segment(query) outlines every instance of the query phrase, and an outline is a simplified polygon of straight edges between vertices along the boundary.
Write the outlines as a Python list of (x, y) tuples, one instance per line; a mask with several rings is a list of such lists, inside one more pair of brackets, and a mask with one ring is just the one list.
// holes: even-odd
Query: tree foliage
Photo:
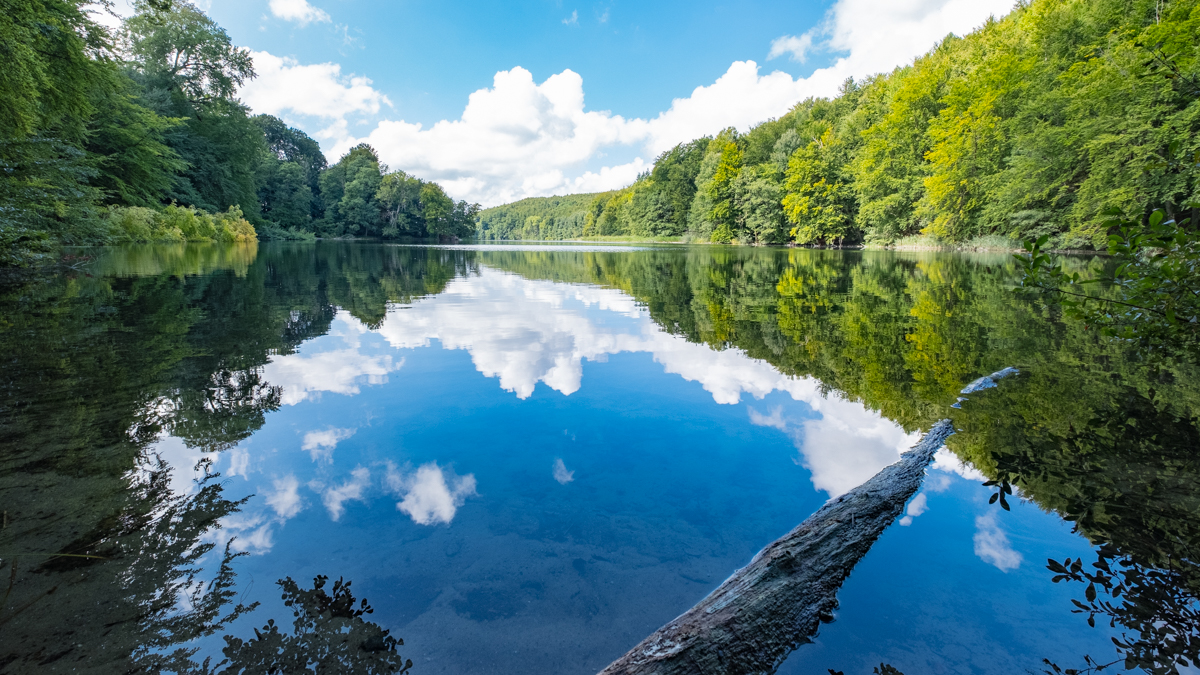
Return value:
[(1110, 236), (1108, 251), (1112, 258), (1107, 264), (1082, 271), (1065, 270), (1061, 261), (1056, 265), (1051, 255), (1043, 251), (1048, 236), (1024, 243), (1029, 254), (1017, 256), (1024, 270), (1023, 287), (1028, 290), (1051, 296), (1058, 306), (1103, 334), (1135, 345), (1144, 352), (1181, 351), (1195, 358), (1200, 357), (1200, 239), (1187, 217), (1178, 223), (1160, 210), (1155, 210), (1142, 222), (1121, 218), (1118, 210), (1113, 213), (1112, 228), (1118, 232)]
[[(791, 227), (785, 240), (796, 244), (887, 243), (922, 233), (942, 242), (965, 242), (979, 236), (995, 236), (1015, 247), (1023, 239), (1048, 235), (1048, 247), (1103, 248), (1113, 231), (1104, 212), (1112, 206), (1139, 218), (1146, 204), (1160, 206), (1174, 219), (1184, 204), (1200, 200), (1200, 169), (1195, 165), (1170, 172), (1156, 170), (1179, 138), (1185, 155), (1200, 149), (1200, 49), (1193, 38), (1200, 30), (1200, 4), (1195, 0), (1101, 0), (1094, 2), (1031, 0), (963, 37), (950, 36), (907, 65), (887, 73), (845, 83), (835, 98), (803, 100), (786, 114), (742, 133), (728, 129), (709, 147), (707, 137), (660, 155), (649, 176), (626, 188), (628, 199), (607, 195), (591, 221), (616, 227), (604, 234), (640, 236), (671, 233), (702, 241), (777, 243), (773, 237), (761, 238), (753, 226), (762, 203), (729, 196), (728, 183), (735, 170), (730, 142), (737, 146), (739, 172), (753, 167), (755, 178), (774, 183)], [(488, 230), (496, 238), (522, 238), (522, 228)], [(665, 189), (669, 175), (685, 177), (670, 184), (687, 189)], [(542, 216), (525, 202), (526, 218)], [(489, 222), (507, 206), (482, 215)], [(691, 185), (695, 186), (690, 203), (681, 207)], [(561, 236), (581, 236), (581, 227)]]
[[(146, 0), (135, 4), (136, 11), (113, 35), (91, 20), (89, 4), (78, 0), (20, 0), (6, 4), (0, 18), (0, 50), (6, 58), (0, 77), (0, 265), (24, 265), (51, 251), (54, 245), (247, 238), (242, 222), (264, 238), (310, 238), (315, 234), (342, 236), (464, 237), (474, 233), (478, 207), (449, 199), (438, 185), (418, 181), (426, 199), (404, 207), (404, 214), (377, 196), (384, 174), (372, 149), (358, 148), (331, 170), (317, 142), (273, 116), (254, 116), (237, 98), (238, 89), (255, 75), (249, 50), (234, 45), (227, 32), (186, 0)], [(193, 235), (160, 223), (186, 211), (210, 219), (237, 211), (233, 236), (221, 229)]]

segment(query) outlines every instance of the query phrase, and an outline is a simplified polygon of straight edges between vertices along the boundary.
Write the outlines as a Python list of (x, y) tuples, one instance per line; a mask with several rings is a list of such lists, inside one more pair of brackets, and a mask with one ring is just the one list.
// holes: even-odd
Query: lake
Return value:
[[(780, 673), (867, 673), (885, 662), (905, 673), (1011, 673), (1116, 661), (1188, 672), (1200, 646), (1197, 632), (1200, 384), (1194, 365), (1146, 357), (1013, 292), (1019, 274), (1009, 255), (720, 247), (552, 245), (422, 246), (322, 241), (312, 244), (147, 246), (82, 251), (56, 272), (12, 278), (0, 285), (0, 340), (4, 362), (0, 403), (0, 583), (0, 672), (206, 672), (254, 672), (270, 659), (349, 651), (364, 673), (411, 659), (411, 673), (596, 673), (708, 594), (767, 545), (899, 459), (935, 422), (950, 418), (956, 431), (934, 458), (919, 492), (870, 548), (838, 591), (839, 609), (779, 665)], [(973, 380), (1012, 366), (1020, 372), (984, 392), (959, 394)]]

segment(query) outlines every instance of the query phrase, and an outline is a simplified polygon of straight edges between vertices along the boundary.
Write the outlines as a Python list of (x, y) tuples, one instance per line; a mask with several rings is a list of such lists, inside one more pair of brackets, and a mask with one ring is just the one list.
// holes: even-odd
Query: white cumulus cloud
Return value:
[(1006, 534), (1000, 527), (995, 511), (991, 511), (976, 518), (976, 532), (974, 536), (974, 552), (979, 558), (1005, 572), (1018, 568), (1023, 560), (1022, 555), (1013, 549)]
[(334, 143), (332, 155), (338, 155), (359, 142), (368, 142), (379, 151), (382, 160), (391, 166), (440, 183), (453, 195), (490, 205), (530, 196), (582, 189), (611, 189), (627, 183), (644, 164), (612, 168), (583, 178), (578, 184), (566, 171), (583, 165), (604, 146), (636, 144), (644, 135), (645, 123), (634, 123), (604, 111), (585, 111), (582, 76), (568, 69), (537, 84), (529, 70), (516, 67), (495, 74), (492, 87), (472, 93), (459, 120), (442, 120), (426, 129), (422, 124), (385, 119), (363, 139), (348, 135)]
[(383, 106), (391, 106), (390, 100), (372, 86), (372, 80), (365, 77), (342, 74), (340, 65), (335, 63), (301, 64), (294, 58), (277, 56), (264, 52), (251, 52), (257, 76), (240, 89), (241, 99), (256, 112), (279, 116), (296, 115), (316, 118), (326, 124), (341, 122), (351, 114), (370, 115), (378, 114)]
[(415, 523), (423, 525), (449, 524), (467, 498), (476, 494), (476, 481), (474, 475), (457, 476), (444, 470), (434, 462), (423, 465), (410, 475), (406, 475), (390, 467), (386, 480), (388, 486), (394, 493), (402, 495), (402, 500), (397, 503), (397, 508), (411, 517)]
[(324, 11), (315, 7), (305, 0), (270, 0), (269, 7), (273, 15), (287, 21), (294, 21), (302, 26), (316, 22), (330, 22), (332, 18)]
[(772, 41), (770, 50), (767, 58), (770, 60), (788, 54), (797, 62), (805, 62), (813, 46), (813, 35), (811, 31), (799, 36), (786, 35)]
[[(531, 72), (519, 66), (496, 73), (492, 86), (472, 93), (459, 119), (426, 124), (385, 118), (364, 134), (352, 130), (347, 115), (376, 111), (387, 100), (364, 79), (343, 79), (336, 64), (302, 65), (263, 53), (263, 83), (251, 82), (247, 99), (256, 108), (309, 114), (325, 120), (316, 131), (332, 161), (358, 142), (372, 143), (388, 165), (440, 183), (456, 198), (494, 205), (527, 197), (613, 189), (629, 184), (648, 165), (647, 159), (675, 145), (734, 126), (742, 130), (783, 113), (808, 96), (833, 96), (846, 77), (860, 78), (908, 63), (951, 32), (964, 34), (1013, 8), (1013, 0), (837, 0), (821, 24), (799, 35), (784, 35), (771, 42), (768, 60), (786, 55), (801, 62), (817, 51), (834, 55), (833, 63), (799, 79), (780, 71), (764, 73), (754, 60), (735, 61), (717, 80), (673, 101), (667, 110), (650, 119), (628, 119), (610, 112), (585, 109), (583, 78), (567, 69), (538, 83)], [(588, 165), (610, 148), (621, 146), (645, 154), (628, 163), (588, 170)], [(343, 114), (319, 113), (328, 109), (348, 111)]]
[(931, 49), (934, 44), (950, 34), (964, 35), (985, 23), (989, 17), (1000, 17), (1011, 11), (1016, 4), (1013, 0), (838, 0), (830, 9), (822, 27), (829, 40), (824, 46), (832, 52), (843, 54), (829, 70), (857, 77), (888, 71)]

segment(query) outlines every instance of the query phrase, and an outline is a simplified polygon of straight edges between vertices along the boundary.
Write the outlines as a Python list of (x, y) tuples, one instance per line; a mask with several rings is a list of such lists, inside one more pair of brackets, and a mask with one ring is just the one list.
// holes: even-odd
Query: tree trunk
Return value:
[(744, 675), (774, 672), (792, 650), (814, 637), (822, 621), (829, 622), (837, 605), (836, 593), (855, 565), (865, 555), (882, 532), (902, 513), (907, 501), (919, 490), (926, 468), (953, 429), (948, 419), (935, 424), (913, 449), (864, 484), (829, 502), (788, 534), (764, 548), (750, 562), (689, 611), (664, 626), (602, 671), (600, 675)]

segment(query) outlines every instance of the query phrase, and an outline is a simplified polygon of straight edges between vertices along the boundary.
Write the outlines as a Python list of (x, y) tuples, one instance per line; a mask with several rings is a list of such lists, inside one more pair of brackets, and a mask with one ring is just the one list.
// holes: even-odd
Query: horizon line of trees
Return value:
[(1012, 242), (1047, 235), (1057, 248), (1103, 248), (1108, 232), (1109, 208), (1141, 217), (1160, 207), (1173, 219), (1200, 200), (1200, 163), (1180, 163), (1175, 158), (1200, 153), (1200, 2), (1196, 0), (1024, 0), (1009, 14), (961, 38), (951, 35), (909, 65), (858, 81), (847, 79), (835, 98), (807, 98), (783, 116), (741, 133), (732, 128), (679, 145), (657, 157), (654, 166), (627, 188), (598, 194), (529, 199), (481, 212), (479, 236), (486, 239), (565, 238), (600, 236), (675, 237), (723, 243), (839, 245), (845, 243), (886, 243), (921, 234), (954, 243), (992, 235)]
[(0, 72), (0, 265), (28, 263), (58, 244), (98, 244), (161, 239), (221, 239), (197, 227), (192, 235), (162, 224), (180, 213), (153, 216), (130, 208), (163, 212), (170, 205), (208, 221), (229, 221), (236, 237), (305, 238), (314, 236), (459, 237), (473, 233), (478, 206), (452, 200), (438, 184), (387, 169), (370, 146), (358, 145), (330, 167), (315, 140), (271, 115), (255, 115), (236, 97), (238, 88), (256, 76), (250, 52), (233, 44), (227, 32), (187, 0), (137, 0), (134, 13), (113, 32), (94, 21), (95, 6), (84, 0), (25, 0), (0, 15), (0, 49), (7, 56)]

